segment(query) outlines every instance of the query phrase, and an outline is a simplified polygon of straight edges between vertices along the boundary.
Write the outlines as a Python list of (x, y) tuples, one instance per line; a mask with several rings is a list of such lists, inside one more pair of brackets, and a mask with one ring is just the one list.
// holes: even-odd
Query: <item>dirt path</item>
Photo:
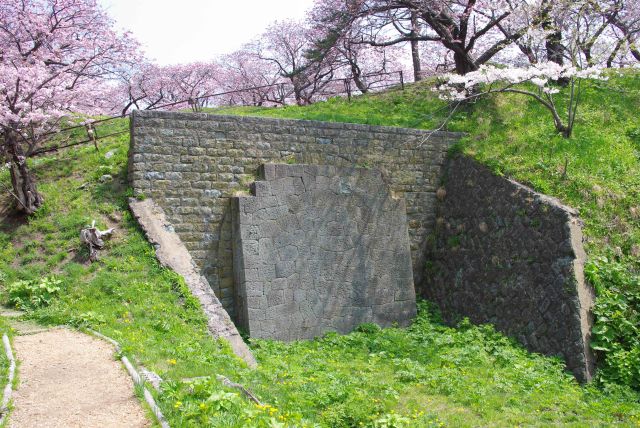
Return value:
[(87, 335), (62, 328), (30, 335), (16, 336), (14, 342), (16, 357), (19, 362), (19, 384), (13, 396), (14, 409), (9, 417), (9, 427), (81, 427), (85, 428), (101, 427), (148, 427), (152, 425), (147, 419), (140, 403), (134, 395), (133, 383), (119, 361), (114, 360), (112, 347), (105, 342)]

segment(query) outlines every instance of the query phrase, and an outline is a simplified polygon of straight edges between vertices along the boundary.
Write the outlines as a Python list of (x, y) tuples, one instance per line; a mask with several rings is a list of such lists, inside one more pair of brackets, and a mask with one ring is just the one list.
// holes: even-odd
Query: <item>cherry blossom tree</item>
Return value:
[(592, 0), (563, 0), (557, 1), (543, 0), (543, 21), (541, 27), (546, 44), (547, 59), (561, 65), (568, 63), (581, 66), (591, 66), (603, 64), (612, 51), (611, 47), (616, 44), (616, 39), (612, 31), (611, 18), (602, 13), (601, 2)]
[(611, 44), (611, 36), (610, 32), (612, 16), (608, 16), (599, 12), (600, 6), (597, 2), (590, 0), (578, 1), (569, 7), (565, 21), (569, 23), (575, 40), (575, 45), (579, 51), (571, 55), (574, 57), (580, 55), (586, 64), (592, 66), (602, 61), (600, 59), (606, 57), (605, 50), (600, 42), (605, 39), (605, 46)]
[(339, 44), (335, 46), (338, 53), (338, 60), (344, 67), (348, 81), (353, 81), (358, 90), (362, 93), (367, 93), (372, 89), (379, 86), (397, 82), (395, 71), (401, 68), (398, 59), (399, 53), (399, 49), (395, 46), (387, 48), (374, 47), (351, 43), (346, 39)]
[(290, 84), (295, 102), (299, 105), (310, 104), (334, 78), (336, 70), (335, 52), (326, 51), (324, 55), (313, 58), (308, 58), (307, 53), (312, 47), (313, 41), (318, 39), (318, 35), (301, 23), (293, 21), (282, 21), (273, 23), (262, 36), (260, 40), (253, 45), (253, 50), (259, 58), (272, 64), (277, 68), (280, 75)]
[(107, 87), (101, 83), (111, 77), (116, 66), (137, 60), (137, 45), (128, 34), (119, 34), (113, 30), (113, 23), (94, 0), (3, 0), (0, 5), (0, 112), (1, 154), (9, 164), (13, 189), (12, 194), (20, 211), (31, 215), (44, 201), (38, 192), (34, 178), (27, 166), (27, 159), (42, 141), (42, 135), (59, 126), (62, 120), (78, 113), (96, 114)]
[(105, 98), (111, 101), (110, 112), (125, 115), (135, 108), (141, 110), (156, 108), (164, 103), (171, 103), (170, 97), (172, 82), (164, 68), (149, 62), (144, 61), (140, 63), (120, 71), (117, 80), (112, 87), (112, 95)]
[(169, 101), (175, 103), (178, 108), (184, 108), (186, 103), (194, 112), (201, 111), (210, 101), (208, 96), (216, 93), (219, 87), (216, 77), (219, 72), (218, 66), (212, 62), (207, 63), (202, 62), (189, 63), (163, 67), (160, 73), (165, 75), (169, 82), (167, 91)]
[(289, 93), (285, 85), (279, 69), (273, 62), (262, 59), (248, 47), (224, 56), (219, 61), (220, 72), (216, 78), (223, 91), (232, 93), (222, 96), (222, 102), (231, 105), (250, 105), (254, 106), (273, 105), (280, 105), (284, 104)]
[[(604, 80), (601, 67), (593, 67), (582, 69), (571, 66), (562, 66), (553, 62), (537, 63), (527, 68), (507, 68), (491, 66), (482, 66), (479, 70), (463, 75), (450, 74), (444, 77), (445, 83), (433, 89), (440, 93), (442, 98), (460, 102), (496, 93), (514, 93), (529, 97), (537, 101), (551, 113), (556, 130), (566, 138), (571, 137), (574, 127), (580, 99), (581, 83), (583, 79), (595, 79)], [(555, 83), (559, 81), (565, 81), (569, 82), (567, 109), (563, 119), (555, 99), (561, 92)], [(531, 83), (536, 89), (530, 89), (522, 83)]]
[(487, 0), (347, 0), (342, 2), (334, 0), (318, 0), (333, 2), (326, 10), (337, 10), (327, 16), (333, 17), (334, 26), (344, 25), (347, 18), (350, 25), (359, 26), (362, 34), (362, 42), (375, 46), (388, 46), (400, 43), (413, 42), (438, 43), (452, 53), (455, 70), (459, 75), (477, 70), (479, 66), (492, 60), (499, 52), (521, 39), (530, 29), (531, 25), (540, 25), (542, 21), (540, 1), (514, 0), (491, 1)]
[(161, 66), (147, 62), (143, 62), (133, 67), (129, 67), (118, 73), (118, 84), (112, 88), (113, 96), (108, 98), (113, 102), (110, 111), (119, 112), (124, 115), (134, 108), (143, 110), (160, 108), (171, 109), (183, 109), (188, 107), (195, 111), (200, 111), (209, 101), (208, 96), (219, 90), (220, 86), (218, 82), (220, 67), (214, 63), (190, 63), (166, 66)]
[(598, 10), (607, 20), (609, 20), (614, 28), (614, 32), (619, 42), (616, 46), (616, 53), (625, 45), (631, 55), (636, 61), (640, 61), (640, 1), (636, 0), (601, 0), (596, 3), (599, 5)]
[(640, 35), (640, 3), (636, 0), (541, 0), (540, 7), (541, 25), (536, 25), (531, 17), (530, 32), (515, 43), (532, 64), (543, 59), (542, 52), (546, 53), (546, 59), (561, 65), (568, 63), (583, 66), (605, 65), (610, 68), (615, 64), (624, 65), (634, 58), (640, 61), (640, 53), (635, 46)]
[(334, 68), (349, 86), (352, 80), (359, 92), (366, 93), (374, 86), (392, 81), (390, 71), (401, 68), (399, 60), (400, 48), (395, 45), (384, 47), (373, 46), (361, 42), (362, 36), (359, 27), (348, 24), (347, 15), (343, 15), (345, 19), (341, 20), (335, 17), (336, 11), (332, 7), (329, 11), (326, 7), (331, 5), (324, 2), (317, 2), (315, 7), (311, 12), (309, 20), (313, 29), (313, 43), (306, 53), (308, 59), (319, 61), (328, 56), (334, 59)]
[[(421, 79), (420, 47), (418, 42), (422, 40), (431, 40), (431, 38), (422, 34), (419, 21), (415, 11), (397, 10), (393, 14), (385, 13), (380, 16), (376, 13), (364, 14), (361, 9), (366, 8), (366, 0), (316, 0), (314, 7), (311, 11), (309, 19), (318, 30), (320, 38), (315, 41), (314, 51), (321, 53), (332, 48), (338, 49), (344, 59), (357, 58), (360, 52), (368, 53), (385, 54), (392, 50), (396, 52), (406, 43), (410, 43), (414, 78), (415, 82)], [(357, 79), (359, 66), (352, 73)], [(393, 32), (398, 32), (400, 36), (392, 36)], [(364, 50), (367, 46), (375, 49)]]

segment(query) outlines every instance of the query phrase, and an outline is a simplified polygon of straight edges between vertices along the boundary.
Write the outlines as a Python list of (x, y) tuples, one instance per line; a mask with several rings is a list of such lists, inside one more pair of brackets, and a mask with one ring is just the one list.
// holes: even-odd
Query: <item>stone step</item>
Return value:
[(8, 318), (18, 318), (24, 315), (26, 313), (23, 311), (17, 310), (13, 308), (2, 306), (0, 306), (0, 316), (2, 316)]

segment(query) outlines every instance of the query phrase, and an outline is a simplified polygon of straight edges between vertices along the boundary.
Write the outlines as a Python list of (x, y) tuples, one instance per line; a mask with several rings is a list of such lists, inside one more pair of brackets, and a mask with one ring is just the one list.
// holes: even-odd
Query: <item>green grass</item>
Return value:
[[(6, 385), (7, 381), (8, 372), (9, 364), (9, 360), (6, 355), (5, 349), (3, 344), (0, 344), (0, 390)], [(7, 319), (0, 317), (0, 341), (3, 334), (7, 334), (11, 340), (12, 335), (12, 331)]]
[(339, 97), (332, 98), (327, 101), (309, 106), (288, 106), (275, 108), (253, 107), (226, 107), (205, 109), (206, 113), (257, 116), (340, 122), (359, 123), (365, 124), (427, 129), (431, 129), (438, 125), (448, 114), (447, 105), (434, 96), (429, 89), (422, 85), (407, 85), (406, 90), (393, 89), (383, 93), (353, 98), (349, 104), (346, 99)]
[[(232, 354), (226, 344), (208, 337), (204, 316), (179, 277), (158, 265), (152, 250), (126, 208), (126, 198), (131, 194), (125, 183), (128, 136), (110, 138), (99, 154), (90, 146), (33, 161), (33, 167), (47, 202), (28, 222), (6, 216), (0, 226), (0, 280), (3, 289), (18, 280), (38, 280), (52, 275), (61, 280), (59, 295), (48, 305), (29, 311), (29, 317), (45, 324), (67, 324), (77, 327), (90, 327), (118, 340), (134, 363), (159, 373), (167, 381), (156, 399), (172, 426), (311, 426), (344, 427), (569, 425), (574, 426), (640, 426), (640, 406), (637, 393), (615, 381), (581, 388), (556, 360), (530, 353), (487, 326), (444, 327), (426, 303), (421, 303), (417, 321), (408, 329), (383, 329), (368, 324), (348, 335), (329, 334), (316, 340), (288, 343), (252, 339), (251, 344), (260, 366), (252, 371)], [(517, 98), (486, 100), (455, 117), (450, 128), (471, 131), (462, 148), (501, 171), (511, 174), (580, 208), (585, 218), (591, 258), (601, 266), (594, 275), (608, 279), (602, 287), (608, 291), (613, 280), (629, 288), (627, 278), (637, 266), (630, 255), (625, 254), (625, 243), (637, 235), (637, 221), (622, 212), (633, 204), (631, 184), (638, 178), (637, 152), (634, 165), (629, 147), (635, 134), (608, 136), (623, 123), (633, 128), (633, 100), (619, 93), (606, 101), (621, 104), (620, 115), (608, 115), (609, 127), (581, 120), (574, 140), (566, 142), (556, 137), (536, 106)], [(236, 110), (232, 112), (431, 128), (448, 113), (426, 89), (415, 86), (407, 90), (356, 99), (350, 104), (339, 99), (305, 108)], [(101, 228), (117, 227), (97, 262), (90, 265), (79, 239), (79, 230), (94, 219)], [(266, 405), (258, 407), (215, 380), (219, 373), (250, 388)], [(613, 141), (618, 145), (587, 160), (572, 145), (595, 149)], [(625, 233), (603, 227), (614, 215), (629, 223)], [(597, 181), (606, 200), (603, 209), (593, 200), (598, 191), (580, 192)], [(563, 179), (558, 169), (568, 151), (573, 154), (567, 177)], [(126, 120), (101, 126), (104, 133), (127, 128)], [(607, 173), (618, 156), (626, 156), (620, 170)], [(614, 82), (637, 88), (633, 75)], [(583, 106), (586, 115), (596, 105), (588, 97)], [(97, 179), (110, 173), (115, 180), (103, 184)], [(0, 173), (0, 183), (9, 184), (7, 172)], [(603, 113), (592, 115), (590, 121), (604, 120)], [(622, 267), (621, 274), (612, 273), (611, 264)], [(592, 143), (580, 142), (584, 132)], [(108, 150), (116, 153), (108, 160), (104, 155)], [(536, 165), (543, 158), (547, 170)]]

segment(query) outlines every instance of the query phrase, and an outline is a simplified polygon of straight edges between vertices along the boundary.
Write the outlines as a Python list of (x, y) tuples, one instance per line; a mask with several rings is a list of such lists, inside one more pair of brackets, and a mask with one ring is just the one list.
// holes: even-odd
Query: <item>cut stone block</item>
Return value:
[(416, 308), (410, 247), (404, 200), (393, 198), (379, 171), (360, 168), (337, 168), (333, 166), (266, 164), (259, 171), (265, 181), (258, 181), (252, 187), (254, 196), (232, 198), (234, 269), (238, 323), (253, 337), (286, 340), (309, 339), (331, 331), (346, 333), (363, 323), (374, 322), (382, 326), (407, 325), (416, 314)]

